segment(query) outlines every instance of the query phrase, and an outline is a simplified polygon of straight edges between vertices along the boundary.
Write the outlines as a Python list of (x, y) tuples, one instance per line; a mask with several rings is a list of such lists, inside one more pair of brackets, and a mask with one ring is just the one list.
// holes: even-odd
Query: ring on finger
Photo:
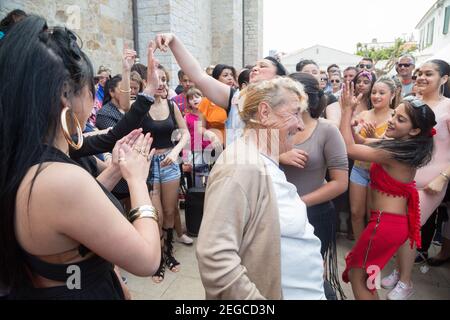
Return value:
[(142, 150), (139, 152), (142, 156), (147, 157), (148, 157), (148, 153), (147, 153), (143, 150)]

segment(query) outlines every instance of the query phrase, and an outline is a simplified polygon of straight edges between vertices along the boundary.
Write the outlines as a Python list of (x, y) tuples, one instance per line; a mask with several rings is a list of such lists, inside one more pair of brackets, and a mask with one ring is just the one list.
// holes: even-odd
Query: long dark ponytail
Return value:
[[(36, 16), (30, 16), (12, 27), (0, 43), (0, 115), (0, 195), (0, 283), (12, 288), (30, 285), (22, 251), (15, 235), (15, 208), (17, 191), (22, 180), (33, 164), (42, 162), (42, 156), (51, 151), (44, 145), (54, 145), (56, 133), (60, 125), (60, 116), (62, 108), (61, 98), (64, 92), (69, 96), (79, 94), (87, 84), (94, 95), (93, 72), (91, 62), (78, 46), (76, 35), (65, 28), (60, 27), (49, 29), (44, 19)], [(40, 170), (39, 165), (38, 173), (34, 176), (28, 197), (28, 202), (33, 184)]]
[(434, 145), (432, 134), (432, 129), (436, 124), (435, 115), (431, 108), (428, 105), (424, 104), (420, 107), (413, 107), (410, 101), (405, 100), (401, 102), (404, 104), (406, 112), (410, 118), (414, 128), (420, 128), (421, 132), (417, 135), (404, 140), (396, 139), (385, 139), (369, 144), (373, 147), (383, 149), (389, 151), (394, 159), (400, 162), (405, 163), (415, 168), (419, 168), (425, 166), (431, 161)]
[(299, 72), (289, 74), (290, 78), (301, 83), (303, 85), (305, 92), (308, 96), (308, 110), (312, 118), (317, 119), (321, 116), (327, 105), (327, 99), (320, 87), (319, 83), (315, 77), (307, 73)]

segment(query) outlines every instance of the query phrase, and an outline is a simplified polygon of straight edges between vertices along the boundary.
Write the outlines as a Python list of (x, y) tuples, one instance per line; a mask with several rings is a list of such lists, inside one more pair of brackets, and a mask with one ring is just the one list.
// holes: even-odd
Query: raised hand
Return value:
[(147, 48), (147, 81), (146, 86), (143, 91), (146, 95), (147, 94), (153, 97), (159, 86), (159, 78), (156, 70), (159, 64), (159, 63), (154, 57), (154, 51), (156, 50), (156, 46), (154, 41), (150, 41)]
[(126, 71), (130, 71), (135, 62), (137, 54), (136, 51), (129, 49), (128, 50), (126, 46), (123, 53), (123, 60), (122, 58), (123, 65), (123, 69)]
[(363, 96), (362, 94), (359, 94), (358, 97), (355, 97), (354, 92), (355, 92), (354, 88), (354, 84), (352, 81), (351, 83), (347, 82), (343, 84), (342, 91), (339, 101), (341, 106), (344, 111), (348, 111), (349, 110), (353, 111), (361, 101)]
[(155, 39), (156, 47), (157, 48), (163, 52), (167, 52), (169, 48), (169, 46), (171, 42), (174, 38), (174, 34), (170, 33), (165, 33), (163, 34), (158, 34)]

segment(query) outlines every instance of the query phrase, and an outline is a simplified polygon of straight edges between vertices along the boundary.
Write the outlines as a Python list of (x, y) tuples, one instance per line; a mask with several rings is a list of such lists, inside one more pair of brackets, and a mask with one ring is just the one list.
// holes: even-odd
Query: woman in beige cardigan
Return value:
[(246, 127), (244, 136), (231, 144), (219, 158), (209, 178), (205, 201), (203, 222), (200, 229), (197, 247), (197, 255), (201, 277), (208, 299), (325, 299), (323, 288), (323, 262), (320, 252), (320, 241), (313, 233), (313, 228), (308, 222), (305, 205), (301, 200), (294, 185), (287, 182), (284, 173), (278, 168), (279, 154), (292, 149), (292, 138), (298, 130), (304, 129), (300, 114), (305, 108), (307, 99), (301, 84), (287, 78), (278, 78), (249, 85), (241, 115)]

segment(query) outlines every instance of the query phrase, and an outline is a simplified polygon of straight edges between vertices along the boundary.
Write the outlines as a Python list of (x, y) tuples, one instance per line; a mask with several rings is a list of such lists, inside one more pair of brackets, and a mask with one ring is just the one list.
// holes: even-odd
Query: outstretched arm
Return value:
[(346, 144), (348, 156), (353, 159), (368, 162), (387, 163), (392, 161), (392, 157), (387, 151), (380, 149), (376, 149), (366, 145), (356, 144), (353, 136), (352, 119), (353, 110), (356, 108), (358, 98), (361, 99), (362, 95), (357, 98), (354, 97), (354, 83), (349, 84), (348, 83), (343, 86), (340, 102), (342, 109), (342, 114), (340, 130)]
[[(133, 130), (140, 126), (144, 117), (149, 111), (151, 104), (145, 97), (138, 95), (137, 99), (131, 108), (115, 126), (105, 134), (85, 137), (82, 147), (78, 150), (70, 149), (70, 154), (71, 158), (76, 159), (87, 156), (112, 151), (117, 141), (123, 138)], [(159, 80), (157, 75), (155, 66), (158, 62), (154, 58), (153, 53), (155, 45), (152, 40), (148, 47), (148, 57), (147, 84), (144, 93), (153, 96), (159, 84)]]
[(230, 101), (230, 87), (211, 77), (202, 69), (199, 63), (186, 48), (176, 35), (168, 33), (166, 34), (161, 34), (157, 35), (155, 40), (157, 48), (158, 48), (165, 53), (169, 47), (172, 52), (177, 62), (181, 68), (202, 92), (209, 99), (217, 105), (227, 109)]

